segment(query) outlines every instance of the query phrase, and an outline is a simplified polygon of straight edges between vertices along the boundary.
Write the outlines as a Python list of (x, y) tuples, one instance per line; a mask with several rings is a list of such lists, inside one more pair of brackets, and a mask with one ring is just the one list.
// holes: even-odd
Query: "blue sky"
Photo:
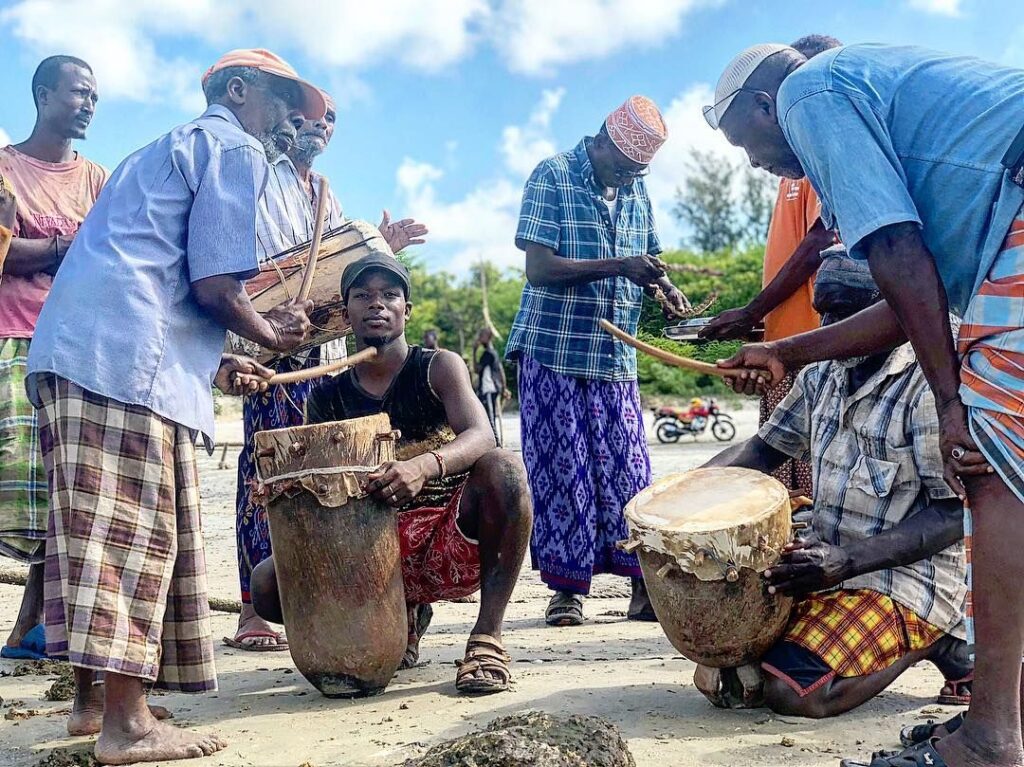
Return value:
[(86, 58), (96, 70), (102, 99), (82, 153), (112, 168), (128, 153), (202, 110), (199, 74), (226, 49), (265, 46), (287, 58), (304, 76), (332, 92), (341, 105), (338, 126), (332, 145), (319, 161), (349, 216), (378, 220), (381, 208), (422, 219), (432, 230), (430, 242), (419, 251), (430, 266), (460, 272), (481, 257), (505, 266), (522, 262), (512, 243), (521, 185), (537, 160), (572, 146), (630, 94), (643, 93), (658, 102), (667, 118), (671, 137), (655, 161), (649, 183), (665, 244), (676, 245), (683, 233), (668, 213), (690, 147), (729, 149), (702, 121), (699, 108), (725, 63), (742, 48), (757, 42), (788, 42), (811, 31), (832, 34), (847, 42), (913, 43), (1024, 66), (1024, 0), (846, 0), (842, 3), (769, 0), (298, 0), (270, 3), (257, 0), (2, 0), (0, 18), (5, 34), (0, 81), (0, 140), (20, 141), (30, 131), (34, 115), (28, 83), (41, 56), (66, 52)]

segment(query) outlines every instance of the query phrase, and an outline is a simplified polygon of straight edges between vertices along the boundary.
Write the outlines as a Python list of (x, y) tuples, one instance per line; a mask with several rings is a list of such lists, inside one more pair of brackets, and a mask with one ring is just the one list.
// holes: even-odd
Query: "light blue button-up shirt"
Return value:
[(933, 255), (953, 311), (962, 316), (969, 301), (987, 275), (1014, 216), (1024, 201), (1024, 190), (1012, 183), (1000, 161), (1024, 122), (1024, 71), (966, 57), (949, 55), (920, 48), (879, 45), (853, 45), (819, 54), (786, 78), (778, 94), (779, 123), (822, 202), (822, 218), (827, 227), (838, 226), (844, 243), (855, 257), (864, 257), (862, 242), (866, 236), (890, 224), (909, 222), (921, 224), (924, 241)]
[(208, 445), (212, 442), (214, 423), (212, 384), (225, 342), (225, 328), (199, 306), (192, 293), (191, 282), (226, 273), (243, 279), (257, 272), (256, 206), (267, 179), (268, 167), (262, 145), (247, 133), (228, 109), (214, 104), (198, 119), (179, 127), (128, 157), (114, 172), (79, 231), (58, 272), (38, 322), (28, 358), (28, 374), (51, 372), (98, 394), (128, 404), (140, 405), (167, 419), (203, 433)]

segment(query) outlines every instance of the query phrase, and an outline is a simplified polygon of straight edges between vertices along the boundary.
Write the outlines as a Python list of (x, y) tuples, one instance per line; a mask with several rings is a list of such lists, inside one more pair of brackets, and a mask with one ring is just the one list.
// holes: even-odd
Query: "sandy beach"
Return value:
[[(433, 624), (422, 645), (421, 667), (399, 674), (383, 695), (359, 700), (325, 699), (297, 673), (287, 653), (247, 653), (226, 648), (219, 639), (234, 632), (236, 615), (214, 613), (220, 692), (203, 696), (163, 695), (157, 701), (173, 710), (178, 724), (221, 733), (230, 743), (227, 749), (196, 764), (224, 767), (287, 767), (341, 765), (395, 765), (442, 740), (482, 727), (498, 716), (531, 709), (602, 716), (621, 728), (638, 765), (716, 765), (814, 767), (837, 764), (839, 758), (894, 747), (899, 726), (955, 711), (934, 705), (942, 678), (930, 664), (916, 666), (873, 702), (843, 717), (823, 722), (776, 716), (767, 711), (717, 711), (692, 686), (693, 665), (675, 652), (657, 625), (625, 621), (628, 587), (624, 579), (600, 576), (585, 607), (589, 620), (583, 627), (552, 629), (542, 623), (547, 592), (533, 573), (524, 570), (506, 617), (505, 643), (513, 658), (514, 687), (510, 693), (472, 699), (455, 694), (455, 660), (460, 658), (478, 605), (471, 603), (436, 604)], [(0, 676), (0, 764), (10, 767), (32, 767), (54, 749), (88, 750), (90, 739), (66, 737), (64, 718), (69, 704), (46, 702), (42, 696), (52, 682), (47, 676)], [(200, 458), (211, 595), (231, 599), (238, 598), (234, 530), (235, 451), (229, 451), (225, 469), (219, 452)], [(696, 466), (723, 446), (707, 434), (694, 443), (651, 446), (656, 476)], [(0, 631), (9, 632), (21, 595), (20, 587), (0, 584)], [(749, 404), (735, 412), (739, 439), (754, 433), (757, 409)], [(240, 425), (230, 412), (222, 415), (218, 440), (240, 440)], [(519, 448), (515, 415), (506, 418), (509, 445)], [(9, 674), (17, 663), (0, 660), (0, 673)]]

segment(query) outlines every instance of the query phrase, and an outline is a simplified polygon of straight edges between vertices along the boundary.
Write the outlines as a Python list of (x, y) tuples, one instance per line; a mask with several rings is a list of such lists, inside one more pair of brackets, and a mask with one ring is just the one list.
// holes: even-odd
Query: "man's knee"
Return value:
[(778, 714), (815, 719), (828, 718), (836, 714), (830, 708), (828, 700), (828, 689), (827, 685), (802, 697), (788, 684), (781, 679), (771, 674), (766, 673), (764, 687), (764, 705)]
[(275, 623), (283, 623), (283, 619), (274, 565), (273, 557), (269, 557), (254, 568), (250, 581), (250, 590), (253, 608), (259, 617)]
[(519, 456), (505, 449), (496, 448), (487, 452), (474, 464), (473, 475), (494, 500), (518, 507), (522, 500), (528, 500), (529, 490), (525, 466)]

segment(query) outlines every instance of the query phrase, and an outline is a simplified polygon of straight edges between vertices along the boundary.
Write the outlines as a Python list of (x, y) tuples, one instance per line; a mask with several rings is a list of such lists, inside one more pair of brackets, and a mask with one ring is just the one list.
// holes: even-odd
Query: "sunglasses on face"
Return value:
[(739, 87), (712, 105), (704, 106), (702, 110), (704, 118), (712, 129), (719, 130), (720, 123), (716, 108), (723, 103), (730, 100), (737, 94), (743, 92), (754, 94), (760, 94), (772, 99), (769, 94), (761, 90), (744, 87)]

